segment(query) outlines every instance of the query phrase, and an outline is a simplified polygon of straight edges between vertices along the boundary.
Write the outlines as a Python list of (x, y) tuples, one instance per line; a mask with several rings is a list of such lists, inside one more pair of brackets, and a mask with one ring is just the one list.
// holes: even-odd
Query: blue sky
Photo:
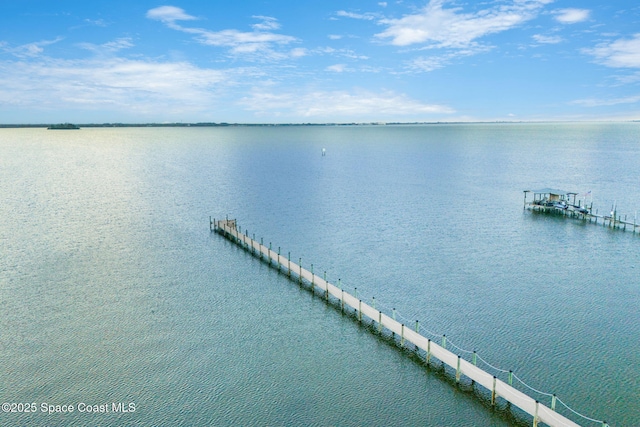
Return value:
[(103, 122), (267, 122), (284, 123), (424, 121), (617, 120), (640, 119), (640, 5), (636, 1), (500, 0), (475, 1), (439, 0), (424, 1), (314, 0), (304, 1), (266, 0), (218, 1), (212, 0), (152, 1), (0, 0), (0, 123)]

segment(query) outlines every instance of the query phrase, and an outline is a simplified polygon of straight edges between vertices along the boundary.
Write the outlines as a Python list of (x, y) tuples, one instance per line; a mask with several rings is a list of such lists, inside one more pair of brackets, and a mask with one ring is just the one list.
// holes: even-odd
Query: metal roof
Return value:
[(574, 194), (574, 192), (572, 192), (561, 190), (549, 188), (542, 188), (544, 189), (533, 190), (529, 190), (530, 192), (542, 194), (548, 194), (561, 195)]

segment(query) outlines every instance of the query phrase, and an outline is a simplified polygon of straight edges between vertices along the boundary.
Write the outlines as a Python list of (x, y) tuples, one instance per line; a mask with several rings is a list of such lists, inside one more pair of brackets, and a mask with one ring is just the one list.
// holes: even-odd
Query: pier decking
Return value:
[[(627, 214), (623, 218), (616, 210), (615, 203), (608, 215), (599, 215), (597, 210), (593, 212), (593, 203), (588, 205), (585, 198), (584, 203), (577, 199), (578, 193), (554, 189), (546, 188), (538, 190), (524, 190), (524, 208), (538, 212), (553, 213), (576, 218), (597, 224), (599, 220), (602, 225), (612, 228), (626, 230), (628, 225), (636, 234), (636, 227), (640, 232), (640, 224), (637, 223), (637, 212), (633, 222), (627, 221)], [(533, 193), (533, 201), (528, 201), (527, 199), (528, 193)]]
[[(581, 426), (555, 411), (556, 396), (552, 394), (551, 407), (547, 406), (510, 385), (512, 375), (510, 370), (508, 383), (501, 380), (477, 366), (475, 350), (473, 354), (473, 359), (469, 361), (446, 348), (446, 338), (443, 337), (442, 346), (420, 334), (418, 321), (414, 329), (395, 320), (395, 312), (391, 317), (365, 302), (315, 274), (290, 260), (290, 256), (286, 257), (280, 254), (280, 247), (277, 252), (259, 242), (249, 237), (248, 231), (241, 233), (235, 220), (210, 220), (210, 228), (260, 258), (279, 270), (286, 272), (291, 279), (297, 279), (301, 284), (303, 280), (311, 285), (312, 289), (319, 288), (328, 302), (332, 296), (343, 308), (347, 307), (355, 312), (359, 321), (366, 317), (370, 319), (373, 325), (377, 325), (377, 331), (382, 332), (384, 328), (400, 338), (400, 344), (403, 348), (408, 342), (423, 351), (426, 364), (435, 358), (455, 370), (456, 383), (460, 382), (462, 376), (469, 378), (473, 383), (481, 385), (491, 394), (491, 402), (494, 406), (499, 397), (522, 410), (533, 417), (533, 427), (543, 423), (551, 427), (579, 427)], [(582, 417), (595, 422), (604, 427), (609, 427), (605, 422)]]

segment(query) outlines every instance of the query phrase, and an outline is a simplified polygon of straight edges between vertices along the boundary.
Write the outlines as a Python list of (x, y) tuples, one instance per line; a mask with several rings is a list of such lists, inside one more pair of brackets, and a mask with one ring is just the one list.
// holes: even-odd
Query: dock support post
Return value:
[(533, 427), (537, 427), (538, 425), (538, 411), (539, 403), (536, 399), (535, 404), (535, 412), (533, 422)]
[(362, 300), (359, 300), (358, 317), (360, 324), (362, 321)]
[(456, 379), (456, 383), (459, 384), (461, 375), (460, 367), (461, 361), (461, 357), (462, 356), (458, 355), (457, 360)]
[(431, 356), (430, 345), (431, 347), (431, 341), (432, 340), (428, 339), (427, 347), (426, 360), (426, 364), (429, 365)]
[(419, 322), (420, 321), (416, 320), (415, 325), (415, 332), (418, 333), (419, 333)]
[(311, 285), (312, 283), (312, 289), (315, 284), (315, 278), (314, 273), (313, 264), (311, 264), (311, 268), (312, 280)]
[(344, 290), (341, 290), (341, 312), (344, 313)]
[(493, 376), (493, 384), (491, 398), (491, 405), (494, 406), (495, 406), (496, 396), (496, 376)]
[(445, 350), (446, 348), (446, 336), (447, 335), (443, 334), (442, 341), (442, 346)]
[(392, 316), (393, 320), (396, 320), (396, 313), (395, 308), (392, 308)]
[(290, 250), (288, 253), (288, 275), (289, 279), (291, 277), (291, 273), (290, 258)]
[(324, 271), (323, 280), (324, 280), (325, 288), (325, 293), (326, 301), (329, 301), (329, 290), (328, 283), (326, 280), (326, 271)]
[(404, 331), (405, 325), (403, 324), (405, 323), (401, 324), (401, 344), (400, 342), (401, 347), (404, 347)]
[(473, 350), (472, 362), (474, 366), (477, 366), (477, 351), (475, 350)]
[(372, 308), (376, 309), (376, 302), (375, 297), (372, 297)]
[(281, 248), (279, 245), (278, 250), (278, 254), (277, 252), (278, 258), (277, 257), (278, 266), (278, 271), (282, 270), (281, 269), (280, 256)]
[(209, 217), (210, 221), (210, 231), (213, 231), (213, 225), (212, 218), (211, 216)]
[(379, 311), (378, 328), (379, 333), (382, 333), (382, 313), (383, 312)]
[(555, 411), (556, 405), (556, 401), (557, 399), (556, 394), (554, 394), (552, 395), (551, 408), (554, 412)]
[(272, 248), (272, 244), (273, 243), (269, 242), (268, 254), (269, 262), (270, 267), (271, 265), (272, 258), (271, 254)]

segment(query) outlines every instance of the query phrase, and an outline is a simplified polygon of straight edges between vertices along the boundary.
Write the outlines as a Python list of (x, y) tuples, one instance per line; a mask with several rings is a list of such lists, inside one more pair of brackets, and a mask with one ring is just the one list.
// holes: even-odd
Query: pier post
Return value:
[(419, 322), (417, 319), (415, 322), (415, 332), (418, 333), (419, 333)]
[(326, 301), (329, 301), (329, 290), (328, 283), (326, 280), (326, 271), (324, 271), (323, 280), (324, 280), (325, 288), (325, 293)]
[(360, 324), (362, 321), (362, 300), (359, 300), (358, 317)]
[(508, 383), (511, 387), (512, 386), (513, 378), (513, 371), (511, 370), (509, 370), (508, 377)]
[(302, 273), (301, 258), (299, 258), (299, 284), (303, 283), (302, 282)]
[(447, 335), (443, 334), (442, 341), (442, 346), (445, 350), (446, 348), (446, 336)]
[(461, 375), (460, 367), (461, 361), (461, 357), (459, 354), (457, 357), (457, 361), (456, 378), (456, 383), (459, 384)]
[(279, 245), (278, 250), (278, 254), (277, 252), (278, 258), (278, 271), (282, 270), (281, 269), (280, 256), (281, 248)]
[(557, 399), (556, 394), (554, 394), (552, 395), (551, 408), (554, 412), (555, 411), (556, 405), (556, 401)]
[(290, 258), (290, 250), (288, 253), (288, 275), (289, 279), (291, 277), (291, 273)]
[(427, 347), (426, 360), (426, 364), (429, 365), (431, 356), (430, 345), (431, 347), (431, 341), (432, 340), (428, 339)]
[(382, 333), (382, 313), (383, 312), (379, 311), (378, 328), (379, 333)]
[(477, 366), (477, 351), (475, 350), (473, 350), (472, 362), (474, 366)]
[(393, 320), (396, 320), (396, 313), (395, 308), (392, 308), (392, 316)]
[(404, 331), (405, 325), (403, 324), (405, 323), (401, 324), (401, 347), (404, 347)]
[(311, 264), (311, 268), (312, 280), (311, 285), (312, 283), (312, 289), (315, 284), (315, 278), (314, 273), (313, 264)]
[(271, 257), (272, 244), (273, 243), (269, 242), (268, 255), (269, 260), (269, 264), (271, 267), (272, 255)]
[(211, 216), (209, 217), (210, 221), (210, 231), (213, 231), (214, 228), (213, 227), (212, 217)]
[(491, 398), (491, 405), (494, 406), (495, 406), (496, 396), (496, 377), (494, 374), (493, 379), (493, 384)]
[(537, 427), (538, 425), (538, 411), (539, 403), (536, 399), (535, 404), (535, 412), (533, 422), (533, 427)]

